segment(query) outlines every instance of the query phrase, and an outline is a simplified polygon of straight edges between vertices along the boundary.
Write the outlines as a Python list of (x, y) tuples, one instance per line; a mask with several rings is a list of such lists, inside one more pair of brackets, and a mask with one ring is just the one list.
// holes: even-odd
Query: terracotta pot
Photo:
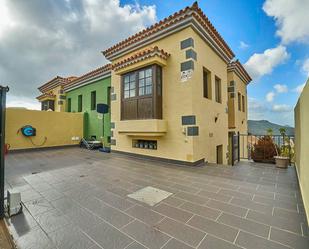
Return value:
[(274, 157), (276, 162), (276, 167), (281, 168), (287, 168), (290, 162), (290, 158), (289, 157), (285, 157), (278, 156)]

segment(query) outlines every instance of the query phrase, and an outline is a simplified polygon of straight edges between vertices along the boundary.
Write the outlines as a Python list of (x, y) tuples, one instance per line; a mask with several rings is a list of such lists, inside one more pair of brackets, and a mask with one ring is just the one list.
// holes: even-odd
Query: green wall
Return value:
[[(103, 103), (108, 104), (108, 89), (111, 84), (111, 77), (103, 79), (93, 82), (89, 84), (67, 92), (66, 98), (68, 103), (68, 100), (71, 99), (71, 112), (78, 112), (78, 96), (82, 94), (82, 112), (84, 112), (84, 137), (89, 140), (92, 136), (96, 136), (97, 140), (101, 140), (102, 136), (104, 139), (104, 144), (108, 146), (108, 138), (111, 134), (110, 125), (110, 111), (108, 114), (104, 114), (104, 126), (103, 123), (102, 114), (98, 114), (96, 110), (91, 110), (91, 92), (96, 91), (96, 104)], [(66, 106), (68, 112), (68, 104)], [(104, 134), (102, 133), (104, 128)]]

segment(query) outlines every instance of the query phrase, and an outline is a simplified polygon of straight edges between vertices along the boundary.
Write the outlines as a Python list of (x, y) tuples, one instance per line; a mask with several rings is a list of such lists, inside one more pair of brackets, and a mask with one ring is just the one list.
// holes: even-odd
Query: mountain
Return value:
[(266, 120), (248, 120), (248, 132), (255, 135), (263, 135), (267, 133), (267, 129), (271, 128), (273, 131), (273, 135), (280, 135), (279, 129), (281, 128), (285, 128), (286, 130), (286, 135), (294, 135), (294, 128), (288, 125), (284, 126), (272, 123)]

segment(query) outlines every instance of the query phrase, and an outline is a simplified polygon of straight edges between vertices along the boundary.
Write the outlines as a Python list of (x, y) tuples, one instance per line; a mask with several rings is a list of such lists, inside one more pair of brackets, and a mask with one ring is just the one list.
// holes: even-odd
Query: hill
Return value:
[(266, 120), (248, 120), (248, 132), (252, 134), (259, 135), (263, 135), (267, 133), (267, 129), (271, 128), (273, 130), (273, 134), (276, 135), (280, 135), (279, 129), (281, 128), (285, 128), (286, 130), (286, 134), (289, 135), (294, 135), (294, 128), (289, 126), (284, 126), (272, 123)]

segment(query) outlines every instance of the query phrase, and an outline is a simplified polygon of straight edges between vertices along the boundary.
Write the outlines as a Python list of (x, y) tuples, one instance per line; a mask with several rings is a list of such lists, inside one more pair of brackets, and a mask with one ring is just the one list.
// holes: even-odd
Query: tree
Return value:
[(280, 134), (284, 137), (285, 137), (286, 133), (286, 128), (283, 128), (283, 127), (279, 129)]
[(272, 128), (268, 128), (267, 130), (267, 134), (271, 136), (272, 134), (273, 136), (273, 129)]

